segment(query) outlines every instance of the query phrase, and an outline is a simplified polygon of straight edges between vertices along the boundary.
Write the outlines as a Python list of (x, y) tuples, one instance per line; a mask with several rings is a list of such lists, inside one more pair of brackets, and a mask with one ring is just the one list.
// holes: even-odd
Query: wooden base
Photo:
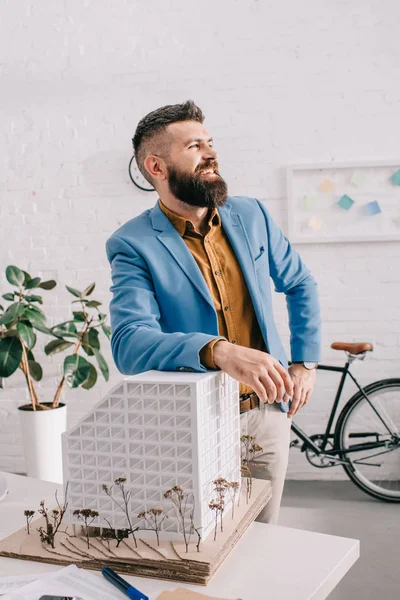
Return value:
[(70, 535), (66, 532), (59, 532), (56, 537), (55, 548), (42, 544), (37, 530), (43, 523), (43, 517), (30, 524), (30, 536), (24, 528), (0, 542), (0, 556), (64, 565), (72, 564), (89, 569), (99, 570), (104, 566), (108, 566), (119, 573), (202, 585), (206, 585), (243, 534), (271, 498), (271, 485), (269, 481), (253, 479), (252, 495), (247, 505), (245, 495), (241, 493), (239, 506), (235, 506), (234, 519), (229, 509), (224, 515), (222, 533), (219, 524), (215, 541), (213, 532), (202, 542), (198, 553), (194, 535), (187, 551), (182, 541), (163, 539), (158, 547), (155, 538), (137, 539), (137, 548), (132, 538), (123, 541), (117, 549), (114, 539), (108, 543), (98, 537), (89, 537), (89, 549), (85, 538), (81, 535)]

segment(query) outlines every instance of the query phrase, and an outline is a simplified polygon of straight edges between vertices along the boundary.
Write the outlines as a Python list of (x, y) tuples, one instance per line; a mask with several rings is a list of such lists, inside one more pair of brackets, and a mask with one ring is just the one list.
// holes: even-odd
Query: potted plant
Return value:
[[(96, 287), (94, 282), (81, 292), (69, 286), (65, 287), (74, 297), (72, 305), (79, 304), (79, 310), (72, 310), (73, 318), (49, 328), (44, 312), (37, 306), (43, 304), (42, 297), (31, 292), (38, 289), (51, 290), (56, 286), (55, 280), (43, 281), (14, 266), (8, 266), (6, 270), (7, 281), (16, 289), (3, 295), (3, 298), (11, 303), (6, 309), (0, 304), (0, 384), (19, 369), (23, 372), (29, 393), (30, 403), (19, 406), (22, 435), (28, 475), (34, 477), (62, 483), (61, 433), (66, 430), (66, 406), (60, 400), (65, 385), (72, 388), (81, 387), (87, 390), (92, 388), (97, 380), (97, 368), (90, 359), (94, 358), (106, 382), (109, 377), (108, 365), (100, 350), (100, 329), (109, 340), (112, 331), (107, 324), (107, 315), (100, 311), (101, 302), (88, 298)], [(44, 348), (45, 354), (50, 356), (63, 351), (69, 351), (63, 363), (63, 374), (56, 388), (53, 400), (41, 402), (35, 387), (35, 382), (39, 382), (43, 376), (43, 370), (33, 353), (37, 340), (35, 330), (53, 338)]]

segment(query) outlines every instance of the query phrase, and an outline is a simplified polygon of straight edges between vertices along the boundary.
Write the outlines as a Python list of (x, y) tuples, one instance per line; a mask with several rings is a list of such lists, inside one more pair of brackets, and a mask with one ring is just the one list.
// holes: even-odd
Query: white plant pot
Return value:
[[(67, 406), (61, 403), (58, 408), (47, 410), (24, 410), (25, 407), (19, 407), (21, 429), (27, 472), (27, 476), (59, 483), (63, 483), (62, 457), (61, 434), (66, 431), (67, 425)], [(50, 407), (52, 403), (43, 403)]]

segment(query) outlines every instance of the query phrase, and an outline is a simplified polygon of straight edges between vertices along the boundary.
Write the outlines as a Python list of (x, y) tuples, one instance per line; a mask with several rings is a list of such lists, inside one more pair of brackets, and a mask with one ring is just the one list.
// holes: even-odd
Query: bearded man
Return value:
[[(254, 198), (228, 195), (226, 183), (219, 173), (217, 155), (212, 138), (204, 126), (204, 114), (191, 100), (181, 104), (167, 105), (148, 114), (139, 122), (133, 139), (134, 153), (139, 170), (160, 196), (155, 206), (124, 224), (107, 240), (106, 249), (112, 272), (112, 300), (110, 306), (113, 357), (120, 372), (128, 376), (151, 370), (204, 372), (220, 368), (239, 382), (241, 431), (255, 436), (257, 444), (263, 448), (263, 477), (272, 480), (272, 498), (258, 518), (268, 523), (277, 523), (288, 460), (291, 420), (298, 410), (307, 403), (314, 386), (320, 353), (320, 316), (316, 282), (298, 254), (274, 222), (263, 203)], [(285, 293), (289, 316), (291, 356), (290, 368), (273, 318), (270, 279), (278, 292)]]

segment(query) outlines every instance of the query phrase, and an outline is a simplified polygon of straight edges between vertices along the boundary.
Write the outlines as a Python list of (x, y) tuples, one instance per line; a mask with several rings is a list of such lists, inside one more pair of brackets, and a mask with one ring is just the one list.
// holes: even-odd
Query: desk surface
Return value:
[[(279, 526), (253, 523), (206, 587), (200, 586), (185, 586), (191, 589), (210, 595), (247, 600), (324, 600), (359, 557), (359, 541), (352, 539), (317, 533)], [(25, 520), (23, 513), (25, 509), (37, 509), (42, 498), (51, 504), (56, 489), (62, 490), (60, 485), (11, 474), (5, 474), (8, 482), (9, 493), (0, 504), (0, 540), (24, 526)], [(0, 576), (47, 572), (57, 570), (59, 566), (0, 557)], [(129, 581), (154, 600), (161, 591), (182, 587), (182, 584), (149, 579), (125, 576)]]

